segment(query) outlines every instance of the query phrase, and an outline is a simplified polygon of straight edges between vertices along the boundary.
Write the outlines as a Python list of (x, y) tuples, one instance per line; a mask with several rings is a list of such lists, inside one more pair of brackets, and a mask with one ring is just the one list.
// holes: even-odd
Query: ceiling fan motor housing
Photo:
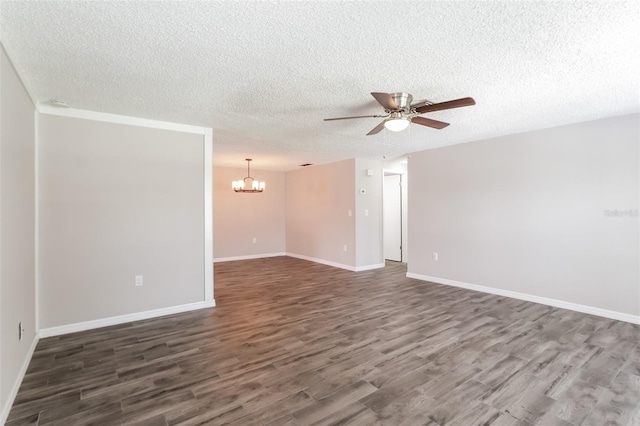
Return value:
[(412, 95), (407, 93), (402, 92), (398, 92), (396, 93), (391, 93), (390, 95), (398, 107), (399, 110), (408, 109), (410, 108), (413, 99)]

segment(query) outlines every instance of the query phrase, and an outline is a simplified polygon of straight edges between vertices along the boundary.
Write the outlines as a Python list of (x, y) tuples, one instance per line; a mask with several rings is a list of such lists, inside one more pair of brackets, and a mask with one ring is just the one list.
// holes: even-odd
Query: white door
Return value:
[(401, 179), (400, 175), (384, 176), (383, 203), (383, 217), (384, 239), (384, 251), (385, 259), (402, 262), (402, 202)]

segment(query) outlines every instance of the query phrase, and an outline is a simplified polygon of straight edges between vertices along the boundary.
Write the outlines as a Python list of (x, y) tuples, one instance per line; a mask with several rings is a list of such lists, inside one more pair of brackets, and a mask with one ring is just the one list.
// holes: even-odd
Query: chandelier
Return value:
[(247, 177), (241, 180), (233, 181), (232, 183), (232, 187), (235, 192), (250, 193), (259, 193), (265, 191), (265, 182), (261, 182), (256, 180), (250, 176), (250, 163), (252, 159), (247, 158)]

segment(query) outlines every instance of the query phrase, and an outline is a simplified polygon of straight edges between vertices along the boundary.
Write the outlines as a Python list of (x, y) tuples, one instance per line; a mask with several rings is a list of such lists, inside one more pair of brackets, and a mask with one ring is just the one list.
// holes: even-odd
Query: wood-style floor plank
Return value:
[(215, 264), (215, 291), (218, 307), (40, 340), (7, 421), (7, 426), (82, 425), (280, 425), (444, 425), (545, 426), (640, 425), (640, 326), (522, 301), (409, 279), (404, 265), (389, 261), (384, 269), (356, 273), (286, 257)]

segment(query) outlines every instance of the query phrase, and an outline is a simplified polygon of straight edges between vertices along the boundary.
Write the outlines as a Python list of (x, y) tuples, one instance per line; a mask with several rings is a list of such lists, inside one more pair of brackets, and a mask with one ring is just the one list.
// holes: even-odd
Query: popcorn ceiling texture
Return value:
[[(214, 128), (214, 165), (241, 167), (245, 157), (255, 158), (254, 169), (290, 170), (305, 162), (317, 164), (352, 158), (392, 158), (414, 151), (639, 111), (640, 76), (640, 2), (415, 2), (52, 2), (2, 1), (1, 36), (26, 84), (41, 104), (58, 98), (77, 108)], [(369, 119), (323, 122), (322, 118), (383, 113), (371, 95), (372, 91), (413, 93), (414, 98), (438, 102), (468, 96), (474, 97), (478, 105), (424, 115), (452, 124), (442, 131), (412, 124), (410, 131), (364, 136), (381, 120)]]

